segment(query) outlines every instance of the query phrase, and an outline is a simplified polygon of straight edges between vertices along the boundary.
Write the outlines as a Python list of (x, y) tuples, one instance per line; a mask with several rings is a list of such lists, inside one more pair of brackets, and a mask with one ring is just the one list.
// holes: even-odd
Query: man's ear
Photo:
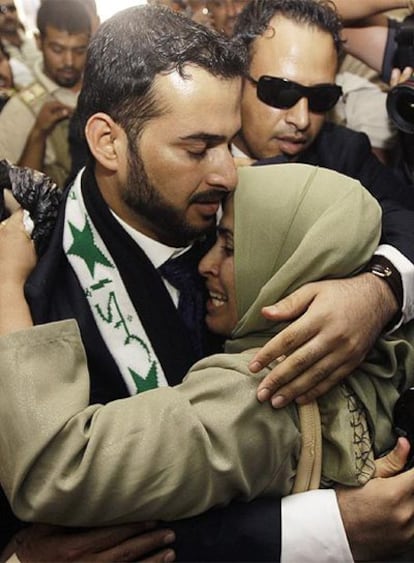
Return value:
[(91, 116), (87, 122), (85, 129), (85, 134), (90, 150), (96, 161), (100, 163), (105, 168), (112, 171), (117, 171), (119, 165), (120, 155), (125, 154), (126, 136), (122, 128), (115, 123), (110, 116), (104, 113), (100, 112)]

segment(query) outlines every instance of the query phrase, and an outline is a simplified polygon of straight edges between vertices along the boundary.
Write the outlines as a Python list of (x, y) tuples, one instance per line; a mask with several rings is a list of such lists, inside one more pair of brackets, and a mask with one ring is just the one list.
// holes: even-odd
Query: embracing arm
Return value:
[[(305, 285), (266, 311), (266, 315), (269, 319), (294, 321), (274, 338), (256, 355), (250, 369), (256, 371), (277, 357), (283, 359), (266, 377), (259, 386), (259, 397), (262, 402), (274, 396), (275, 406), (281, 406), (299, 397), (305, 401), (319, 396), (348, 375), (363, 360), (377, 338), (389, 325), (399, 310), (395, 295), (386, 282), (367, 272), (353, 278), (342, 280), (328, 280)], [(388, 259), (400, 273), (403, 286), (403, 317), (405, 322), (414, 317), (414, 211), (408, 207), (412, 200), (411, 187), (401, 183), (395, 175), (372, 154), (370, 144), (366, 136), (335, 126), (327, 126), (318, 141), (318, 152), (324, 159), (321, 166), (338, 170), (359, 180), (380, 203), (383, 214), (383, 234), (378, 253)]]
[[(300, 443), (297, 428), (280, 433), (292, 423), (287, 411), (278, 413), (258, 405), (255, 396), (257, 380), (237, 372), (237, 361), (232, 368), (197, 369), (183, 384), (174, 388), (161, 388), (105, 405), (89, 405), (89, 381), (84, 353), (76, 325), (73, 321), (64, 321), (19, 332), (0, 338), (0, 411), (8, 431), (0, 433), (0, 451), (5, 462), (0, 468), (1, 482), (15, 512), (23, 519), (70, 525), (96, 525), (156, 518), (172, 519), (198, 514), (215, 505), (227, 503), (234, 498), (249, 499), (265, 493), (284, 494), (290, 491)], [(24, 412), (24, 416), (16, 416), (17, 411)]]

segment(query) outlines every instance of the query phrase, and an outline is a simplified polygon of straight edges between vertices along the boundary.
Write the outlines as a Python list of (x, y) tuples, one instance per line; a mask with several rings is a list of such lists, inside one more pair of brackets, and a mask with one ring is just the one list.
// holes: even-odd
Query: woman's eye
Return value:
[(234, 247), (229, 245), (223, 245), (222, 248), (226, 255), (229, 256), (233, 256), (234, 252)]

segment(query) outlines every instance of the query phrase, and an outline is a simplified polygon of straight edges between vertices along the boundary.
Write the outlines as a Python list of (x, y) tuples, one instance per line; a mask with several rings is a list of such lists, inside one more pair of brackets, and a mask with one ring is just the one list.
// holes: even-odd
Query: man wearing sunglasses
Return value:
[[(249, 51), (249, 73), (245, 80), (242, 101), (242, 128), (235, 140), (234, 156), (270, 162), (302, 162), (333, 169), (358, 179), (381, 203), (383, 210), (383, 241), (367, 271), (346, 283), (342, 280), (325, 281), (302, 288), (288, 301), (283, 301), (267, 315), (275, 320), (296, 319), (295, 323), (280, 333), (280, 354), (287, 356), (260, 385), (258, 393), (259, 400), (271, 399), (274, 406), (281, 407), (300, 395), (306, 398), (316, 397), (348, 374), (352, 366), (362, 361), (374, 338), (383, 331), (391, 328), (401, 319), (406, 322), (414, 317), (414, 245), (412, 224), (413, 192), (398, 180), (392, 171), (376, 160), (366, 135), (326, 122), (326, 114), (338, 101), (342, 90), (334, 83), (341, 49), (341, 24), (335, 12), (326, 3), (313, 0), (254, 0), (239, 14), (234, 34), (243, 40)], [(300, 499), (284, 499), (282, 514), (283, 527), (282, 558), (300, 561), (310, 552), (323, 553), (321, 530), (329, 528), (340, 513), (323, 491), (317, 503), (314, 496), (308, 506), (300, 505)], [(379, 496), (376, 515), (370, 509), (362, 516), (363, 507), (368, 506), (368, 499), (352, 497), (353, 492), (347, 491), (348, 502), (339, 494), (340, 510), (355, 558), (383, 557), (390, 544), (398, 535), (394, 514), (383, 498)], [(263, 350), (256, 358), (264, 364), (266, 355)], [(319, 382), (312, 389), (312, 377), (316, 375)], [(304, 535), (316, 543), (306, 541), (303, 549)], [(400, 313), (395, 315), (397, 300)], [(321, 522), (321, 513), (328, 519)], [(303, 346), (296, 350), (298, 341)], [(395, 490), (401, 493), (395, 482)]]
[(23, 27), (19, 19), (14, 0), (0, 0), (0, 37), (10, 56), (24, 64), (28, 70), (31, 70), (36, 60), (40, 59), (40, 54), (37, 48), (34, 38), (29, 36), (24, 32)]

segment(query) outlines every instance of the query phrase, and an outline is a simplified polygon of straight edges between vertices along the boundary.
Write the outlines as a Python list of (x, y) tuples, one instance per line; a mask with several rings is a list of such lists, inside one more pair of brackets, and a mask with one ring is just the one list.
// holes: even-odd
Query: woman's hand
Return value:
[(28, 328), (33, 324), (30, 311), (24, 295), (24, 286), (27, 279), (36, 264), (37, 260), (34, 244), (25, 229), (23, 221), (23, 211), (20, 209), (0, 224), (0, 335), (6, 335), (12, 332)]
[(10, 285), (23, 286), (26, 280), (36, 264), (37, 260), (34, 244), (30, 237), (26, 231), (23, 222), (23, 212), (20, 208), (7, 219), (0, 223), (0, 285)]

